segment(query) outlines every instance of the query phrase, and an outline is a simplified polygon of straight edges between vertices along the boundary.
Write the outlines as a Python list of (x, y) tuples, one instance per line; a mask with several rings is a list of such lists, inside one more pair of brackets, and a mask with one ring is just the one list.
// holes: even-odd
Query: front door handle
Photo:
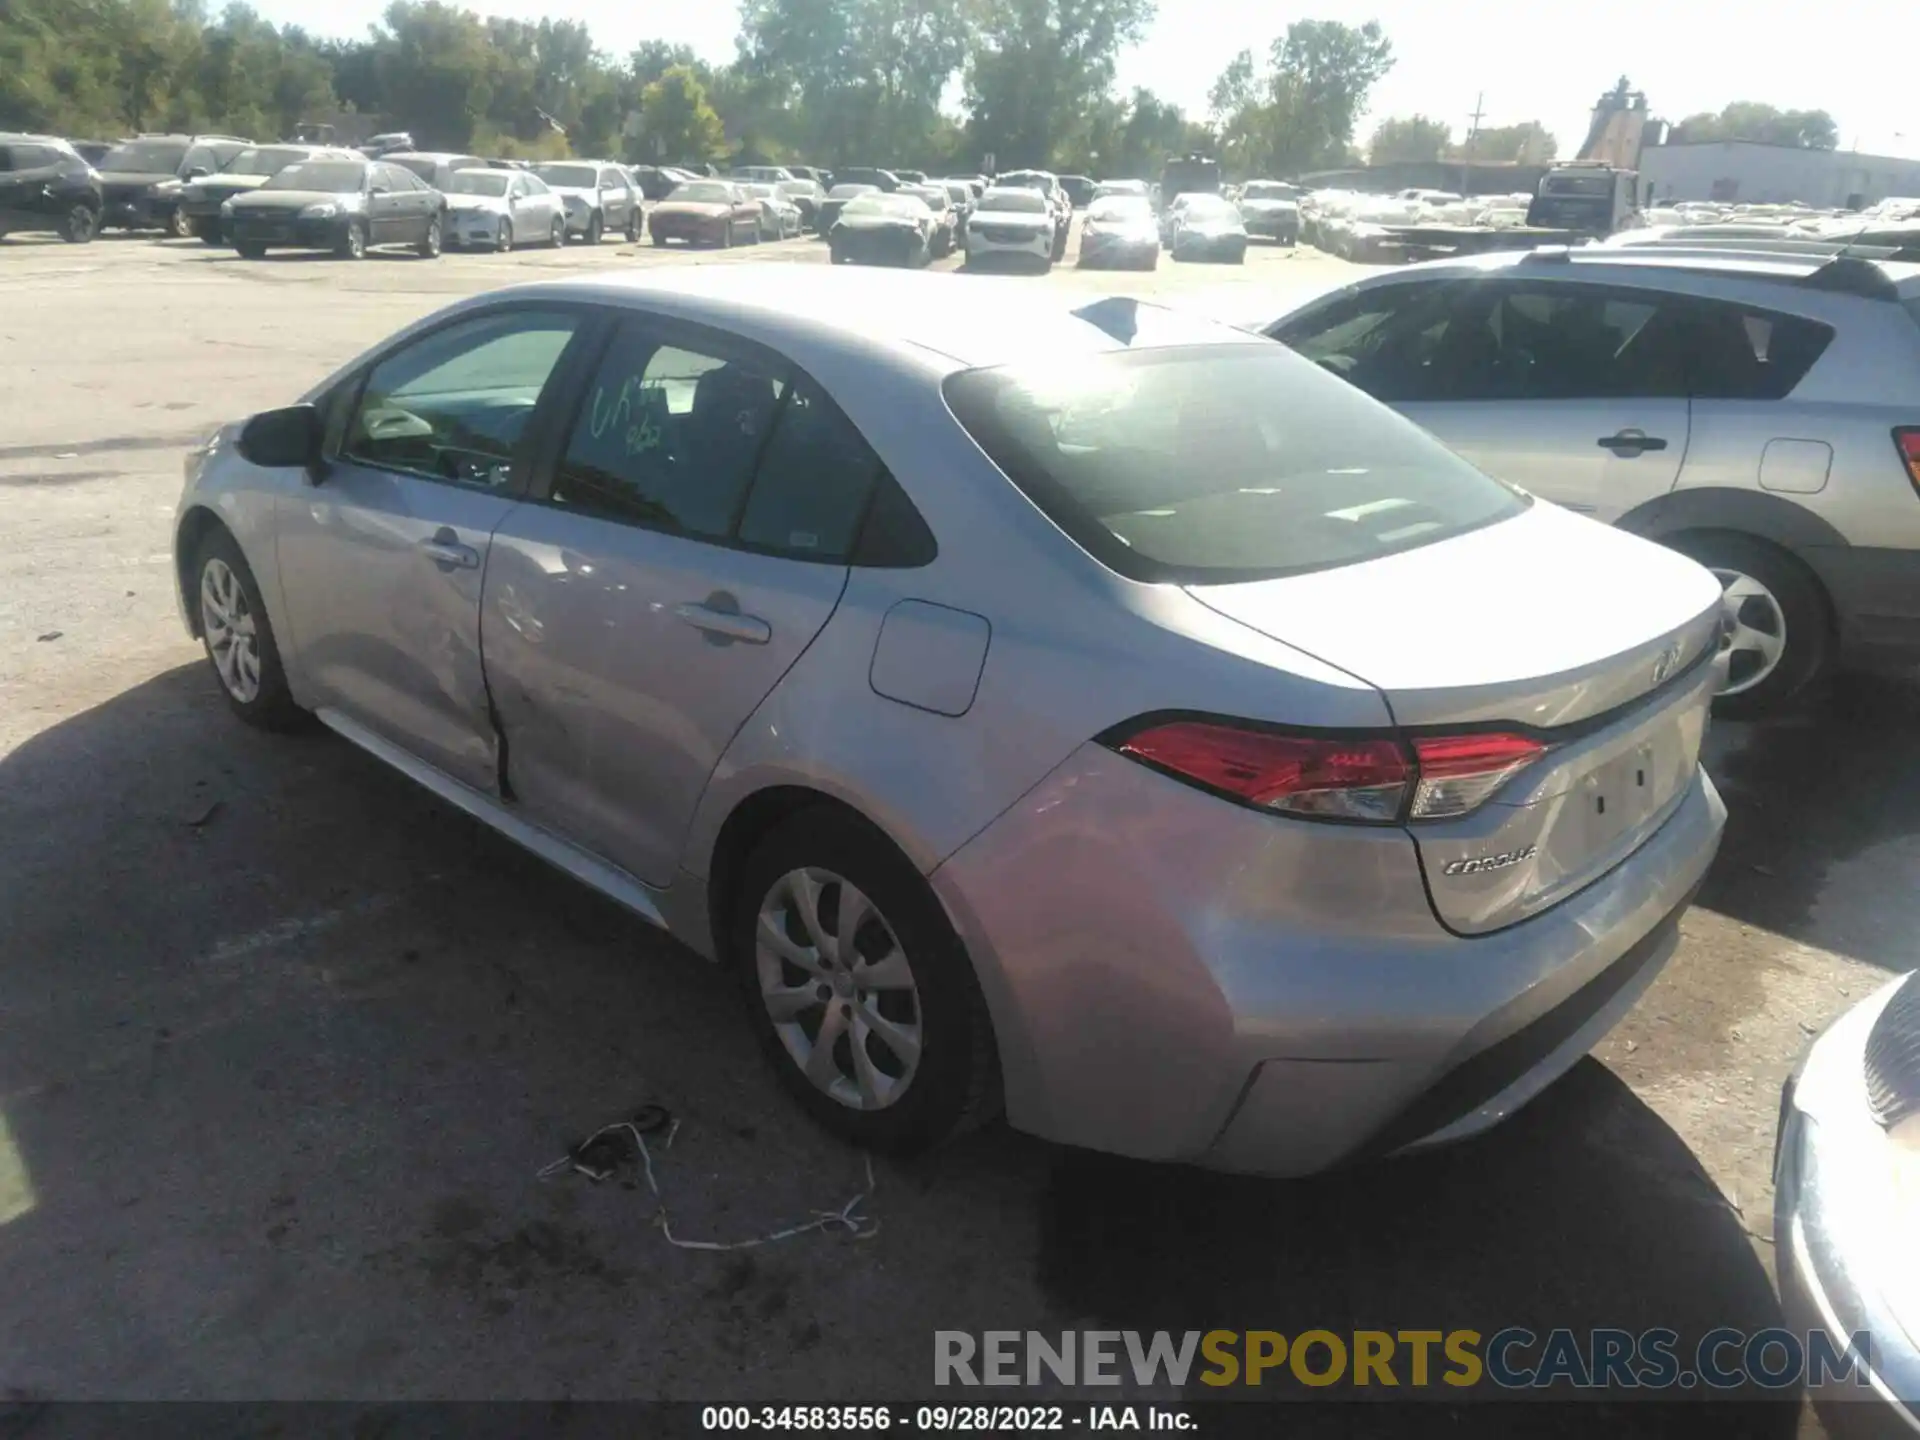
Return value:
[(480, 556), (477, 550), (459, 542), (456, 534), (450, 527), (442, 527), (432, 538), (419, 542), (418, 550), (437, 564), (466, 569), (479, 568)]
[(1664, 438), (1648, 436), (1644, 432), (1628, 429), (1611, 436), (1602, 437), (1596, 442), (1599, 446), (1625, 458), (1631, 458), (1644, 452), (1665, 450), (1669, 442)]
[(703, 603), (688, 602), (675, 606), (675, 614), (682, 620), (709, 635), (756, 645), (764, 645), (771, 640), (771, 626), (758, 617), (715, 608)]

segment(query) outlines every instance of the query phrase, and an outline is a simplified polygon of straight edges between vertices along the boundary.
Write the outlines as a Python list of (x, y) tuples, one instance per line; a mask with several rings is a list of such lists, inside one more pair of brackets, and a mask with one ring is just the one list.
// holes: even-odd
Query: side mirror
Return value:
[(266, 468), (298, 468), (312, 471), (322, 459), (324, 428), (318, 408), (309, 403), (258, 413), (250, 418), (243, 427), (237, 442), (238, 451), (249, 463)]
[(198, 165), (190, 168), (186, 177), (190, 181), (205, 178), (212, 173), (207, 167)]

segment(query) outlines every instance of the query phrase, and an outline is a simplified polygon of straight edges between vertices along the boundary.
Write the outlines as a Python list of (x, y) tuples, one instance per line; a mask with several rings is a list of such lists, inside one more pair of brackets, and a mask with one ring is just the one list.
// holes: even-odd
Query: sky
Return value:
[[(1920, 109), (1912, 101), (1912, 46), (1896, 42), (1899, 35), (1918, 36), (1912, 0), (1824, 0), (1817, 25), (1784, 9), (1769, 23), (1765, 11), (1698, 0), (1616, 0), (1581, 19), (1535, 0), (1379, 0), (1353, 6), (1337, 0), (1297, 9), (1259, 0), (1160, 0), (1159, 15), (1143, 42), (1122, 55), (1118, 83), (1123, 91), (1142, 85), (1201, 118), (1212, 82), (1240, 48), (1251, 48), (1258, 58), (1294, 18), (1377, 19), (1394, 45), (1396, 64), (1376, 88), (1356, 138), (1363, 144), (1377, 119), (1418, 113), (1447, 122), (1462, 136), (1478, 103), (1486, 127), (1540, 119), (1570, 155), (1583, 140), (1593, 102), (1623, 74), (1646, 95), (1654, 117), (1672, 120), (1741, 100), (1830, 111), (1839, 123), (1841, 148), (1920, 158)], [(723, 0), (463, 0), (471, 9), (529, 19), (547, 16), (585, 21), (602, 47), (619, 55), (646, 38), (686, 44), (714, 62), (733, 56), (738, 11)], [(358, 35), (377, 19), (387, 0), (254, 0), (262, 15), (321, 34)]]

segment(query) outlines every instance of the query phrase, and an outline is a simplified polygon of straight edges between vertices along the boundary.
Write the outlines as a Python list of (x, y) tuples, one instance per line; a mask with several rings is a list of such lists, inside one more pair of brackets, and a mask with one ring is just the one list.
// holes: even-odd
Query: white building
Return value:
[(1829, 151), (1742, 141), (1649, 145), (1641, 153), (1639, 168), (1643, 194), (1653, 204), (1687, 201), (1782, 203), (1798, 201), (1816, 208), (1859, 208), (1892, 196), (1920, 196), (1920, 160), (1866, 155), (1850, 151)]

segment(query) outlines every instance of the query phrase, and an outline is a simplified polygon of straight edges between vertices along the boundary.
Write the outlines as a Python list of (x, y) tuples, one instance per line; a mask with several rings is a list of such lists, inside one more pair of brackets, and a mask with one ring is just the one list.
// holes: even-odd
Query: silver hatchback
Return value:
[(1474, 1133), (1520, 1106), (1584, 1053), (1653, 980), (1716, 848), (1725, 812), (1697, 760), (1718, 671), (1719, 586), (1692, 561), (1489, 480), (1388, 410), (1264, 339), (1123, 299), (1084, 301), (963, 279), (830, 270), (796, 290), (784, 265), (544, 282), (463, 301), (375, 347), (293, 405), (226, 428), (190, 457), (176, 540), (182, 608), (240, 718), (268, 727), (318, 721), (733, 970), (771, 1063), (814, 1116), (860, 1143), (911, 1148), (997, 1111), (1031, 1133), (1129, 1154), (1289, 1175)]
[(1555, 503), (1661, 541), (1711, 567), (1726, 590), (1728, 671), (1723, 714), (1755, 714), (1784, 704), (1831, 665), (1920, 661), (1920, 266), (1837, 255), (1840, 245), (1766, 248), (1757, 239), (1713, 246), (1597, 246), (1430, 262), (1371, 277), (1269, 323), (1265, 332), (1408, 416), (1479, 467)]

